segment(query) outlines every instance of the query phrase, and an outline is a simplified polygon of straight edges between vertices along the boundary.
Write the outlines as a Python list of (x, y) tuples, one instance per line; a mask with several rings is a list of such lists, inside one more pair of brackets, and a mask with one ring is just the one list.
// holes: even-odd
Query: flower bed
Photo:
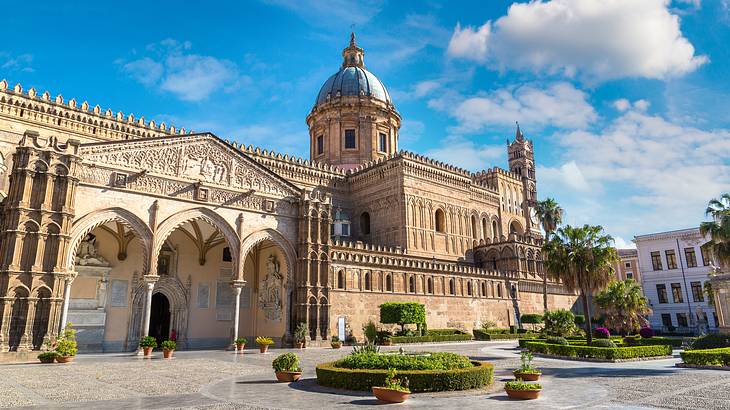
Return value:
[(605, 360), (620, 360), (668, 356), (672, 354), (672, 347), (668, 344), (648, 346), (614, 347), (603, 347), (568, 345), (558, 345), (531, 341), (525, 343), (525, 347), (532, 352), (548, 355), (569, 357), (582, 358)]
[[(396, 375), (400, 378), (407, 378), (409, 382), (409, 387), (412, 392), (443, 391), (464, 390), (483, 387), (489, 385), (493, 382), (493, 365), (487, 362), (471, 361), (469, 367), (446, 370), (399, 370)], [(383, 386), (388, 370), (382, 369), (354, 369), (337, 367), (334, 362), (320, 364), (316, 367), (317, 381), (319, 385), (330, 387), (362, 391), (370, 390), (374, 386)]]
[(730, 366), (730, 348), (718, 348), (714, 349), (688, 350), (680, 353), (682, 360), (686, 364), (701, 366)]
[(389, 338), (393, 344), (419, 343), (438, 342), (465, 341), (469, 341), (473, 339), (471, 334), (433, 334), (429, 332), (429, 334), (425, 336), (391, 336)]

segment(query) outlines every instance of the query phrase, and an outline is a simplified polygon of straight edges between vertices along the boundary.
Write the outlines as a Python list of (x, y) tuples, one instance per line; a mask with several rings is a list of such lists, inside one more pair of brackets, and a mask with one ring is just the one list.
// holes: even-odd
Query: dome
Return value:
[(315, 105), (326, 103), (328, 95), (332, 98), (339, 96), (352, 96), (365, 95), (387, 103), (392, 104), (390, 96), (382, 82), (378, 78), (363, 67), (353, 66), (344, 67), (328, 79), (320, 90)]

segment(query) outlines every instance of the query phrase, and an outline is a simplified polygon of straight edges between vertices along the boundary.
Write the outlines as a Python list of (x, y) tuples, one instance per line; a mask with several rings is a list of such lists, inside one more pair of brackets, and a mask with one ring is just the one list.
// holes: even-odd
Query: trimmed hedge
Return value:
[(672, 354), (672, 347), (668, 345), (638, 346), (628, 347), (617, 347), (613, 348), (586, 346), (549, 344), (542, 342), (526, 342), (525, 347), (532, 352), (550, 355), (564, 356), (582, 358), (588, 358), (612, 360), (623, 359), (630, 359), (647, 357), (668, 356)]
[[(682, 339), (677, 339), (662, 337), (653, 337), (651, 338), (636, 338), (636, 346), (644, 346), (667, 345), (677, 348), (682, 346)], [(546, 338), (540, 337), (533, 339), (521, 339), (519, 342), (519, 347), (526, 348), (526, 342), (546, 342)], [(567, 338), (569, 345), (587, 345), (586, 339), (582, 338), (580, 339), (569, 337)], [(612, 341), (619, 346), (631, 346), (625, 343), (620, 337), (610, 337)]]
[(393, 344), (421, 343), (436, 342), (464, 341), (468, 341), (472, 340), (472, 334), (454, 334), (448, 335), (430, 334), (425, 336), (393, 336), (389, 337)]
[(428, 329), (427, 334), (428, 335), (463, 335), (468, 334), (468, 333), (459, 329)]
[(716, 349), (688, 350), (680, 353), (682, 359), (684, 363), (688, 364), (706, 366), (730, 366), (730, 348), (718, 348)]
[(333, 363), (333, 366), (341, 368), (358, 369), (381, 369), (386, 370), (392, 368), (398, 371), (413, 370), (446, 370), (471, 367), (472, 365), (470, 361), (466, 356), (445, 352), (436, 352), (428, 355), (414, 354), (396, 354), (362, 353), (353, 353)]
[(387, 324), (398, 324), (402, 326), (406, 324), (418, 324), (425, 323), (425, 305), (414, 302), (387, 302), (380, 305), (380, 322)]
[(509, 333), (496, 333), (486, 332), (480, 329), (474, 329), (474, 338), (477, 340), (487, 341), (494, 340), (503, 340), (534, 339), (538, 337), (538, 334), (534, 333), (517, 333), (513, 334)]
[[(487, 362), (472, 361), (473, 367), (450, 370), (425, 370), (397, 371), (397, 378), (407, 378), (409, 382), (409, 387), (412, 392), (445, 391), (464, 390), (484, 387), (493, 383), (493, 377), (494, 369), (492, 364)], [(334, 367), (333, 363), (323, 363), (316, 367), (317, 381), (319, 385), (350, 390), (368, 391), (374, 386), (383, 386), (388, 370), (349, 369)]]

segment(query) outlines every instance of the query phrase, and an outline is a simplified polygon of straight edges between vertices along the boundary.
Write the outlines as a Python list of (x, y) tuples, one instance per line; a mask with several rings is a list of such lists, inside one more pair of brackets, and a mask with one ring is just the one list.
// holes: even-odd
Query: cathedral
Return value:
[[(364, 54), (352, 35), (339, 70), (324, 82), (308, 115), (310, 158), (306, 159), (222, 139), (208, 132), (198, 133), (87, 104), (0, 81), (0, 193), (3, 197), (0, 244), (0, 351), (18, 355), (47, 347), (67, 322), (74, 323), (81, 352), (136, 351), (141, 336), (176, 339), (180, 349), (229, 347), (236, 337), (269, 336), (286, 346), (299, 322), (308, 325), (308, 344), (319, 345), (333, 337), (362, 339), (363, 324), (379, 319), (379, 304), (390, 301), (415, 301), (426, 305), (428, 328), (457, 328), (469, 331), (490, 320), (502, 327), (516, 325), (520, 314), (542, 312), (543, 293), (542, 238), (533, 209), (537, 196), (533, 144), (518, 129), (506, 146), (509, 170), (494, 167), (475, 173), (398, 148), (401, 117), (383, 83), (365, 67)], [(577, 297), (559, 284), (548, 281), (547, 296), (550, 308), (571, 308)]]

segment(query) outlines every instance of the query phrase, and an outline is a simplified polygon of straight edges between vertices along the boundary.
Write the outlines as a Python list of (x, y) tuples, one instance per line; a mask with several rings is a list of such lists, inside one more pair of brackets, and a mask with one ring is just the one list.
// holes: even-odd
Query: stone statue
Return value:
[(96, 236), (90, 232), (80, 244), (75, 259), (75, 264), (83, 266), (101, 266), (106, 267), (110, 266), (109, 262), (97, 253)]
[(259, 285), (259, 303), (264, 312), (268, 320), (279, 321), (282, 315), (282, 302), (281, 291), (283, 280), (280, 270), (280, 265), (274, 255), (269, 255), (266, 265), (266, 275)]

